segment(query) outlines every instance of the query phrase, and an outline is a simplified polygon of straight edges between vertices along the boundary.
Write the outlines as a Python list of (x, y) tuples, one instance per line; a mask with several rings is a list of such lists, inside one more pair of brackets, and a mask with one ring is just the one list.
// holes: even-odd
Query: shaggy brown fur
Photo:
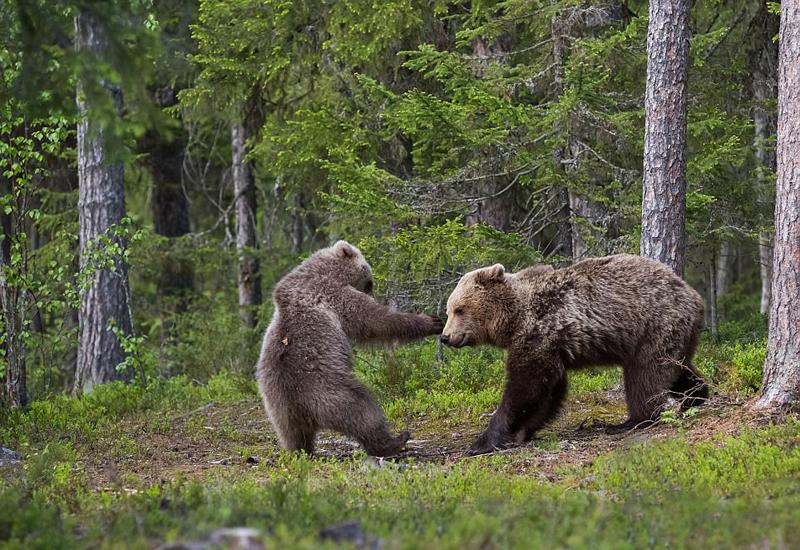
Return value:
[(354, 437), (371, 455), (388, 456), (401, 452), (409, 437), (408, 431), (393, 436), (381, 409), (367, 389), (357, 380), (352, 371), (353, 352), (349, 340), (361, 342), (390, 342), (415, 339), (440, 333), (444, 324), (438, 318), (394, 311), (378, 303), (372, 296), (372, 275), (370, 267), (358, 249), (343, 240), (331, 247), (318, 251), (278, 282), (273, 293), (275, 313), (265, 335), (257, 368), (257, 379), (266, 410), (284, 449), (312, 452), (316, 433), (321, 429), (332, 429)]
[(508, 349), (506, 384), (502, 400), (487, 429), (470, 448), (470, 453), (479, 454), (531, 439), (535, 432), (557, 415), (567, 391), (566, 370), (595, 365), (622, 364), (624, 371), (624, 382), (629, 418), (625, 423), (609, 427), (609, 431), (621, 431), (652, 422), (659, 414), (670, 392), (683, 398), (683, 407), (698, 405), (708, 397), (707, 386), (691, 364), (704, 315), (702, 297), (666, 266), (653, 260), (631, 255), (616, 255), (582, 261), (564, 269), (555, 270), (548, 266), (535, 266), (514, 274), (506, 273), (500, 264), (470, 272), (462, 278), (448, 300), (447, 308), (448, 318), (442, 337), (443, 342), (452, 346), (491, 344)]

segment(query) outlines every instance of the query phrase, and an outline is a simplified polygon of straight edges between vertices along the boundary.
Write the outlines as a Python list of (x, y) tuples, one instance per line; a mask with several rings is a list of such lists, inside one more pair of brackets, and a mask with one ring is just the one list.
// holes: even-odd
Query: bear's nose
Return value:
[(449, 342), (449, 337), (447, 334), (443, 334), (440, 336), (440, 340), (443, 344), (447, 345)]

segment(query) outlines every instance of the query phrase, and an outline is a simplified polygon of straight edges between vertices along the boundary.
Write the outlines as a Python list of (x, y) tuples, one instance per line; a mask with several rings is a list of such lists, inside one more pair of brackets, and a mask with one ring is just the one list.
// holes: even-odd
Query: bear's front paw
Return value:
[(445, 324), (441, 319), (435, 316), (425, 315), (428, 319), (430, 327), (428, 332), (432, 335), (437, 335), (441, 334), (444, 328)]
[(472, 456), (490, 453), (495, 451), (504, 449), (508, 446), (508, 442), (503, 440), (495, 435), (487, 432), (484, 432), (470, 447), (467, 451), (467, 456)]

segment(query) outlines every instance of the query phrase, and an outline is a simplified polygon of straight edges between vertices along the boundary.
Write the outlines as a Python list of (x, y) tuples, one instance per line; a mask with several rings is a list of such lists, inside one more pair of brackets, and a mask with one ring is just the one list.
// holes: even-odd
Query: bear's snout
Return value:
[(462, 333), (454, 336), (447, 334), (442, 334), (440, 337), (441, 342), (446, 345), (457, 348), (466, 346), (470, 344), (470, 340), (467, 334)]

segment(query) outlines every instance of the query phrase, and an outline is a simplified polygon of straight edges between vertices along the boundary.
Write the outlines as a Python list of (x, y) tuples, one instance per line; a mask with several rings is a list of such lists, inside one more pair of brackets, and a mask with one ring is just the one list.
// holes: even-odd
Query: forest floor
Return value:
[[(148, 415), (127, 418), (118, 423), (112, 431), (84, 447), (82, 466), (95, 490), (135, 490), (125, 486), (125, 480), (151, 484), (176, 479), (201, 478), (220, 470), (245, 472), (260, 464), (275, 465), (282, 455), (259, 398), (254, 397), (235, 402), (218, 404), (213, 402), (155, 421)], [(562, 480), (568, 467), (590, 465), (597, 457), (618, 449), (623, 450), (642, 443), (659, 441), (680, 435), (693, 442), (706, 441), (723, 436), (736, 434), (742, 428), (769, 424), (770, 416), (750, 414), (746, 401), (718, 395), (693, 418), (664, 422), (648, 428), (610, 436), (598, 424), (604, 421), (623, 421), (626, 409), (623, 394), (617, 388), (588, 400), (570, 399), (561, 416), (528, 445), (497, 452), (493, 455), (521, 458), (513, 464), (520, 472), (548, 481)], [(457, 415), (454, 419), (415, 419), (401, 428), (410, 430), (412, 436), (404, 453), (388, 459), (365, 458), (377, 467), (391, 463), (416, 462), (454, 463), (477, 459), (464, 453), (488, 422), (492, 413), (484, 413), (478, 423)], [(360, 454), (357, 442), (335, 432), (320, 432), (315, 457), (332, 460), (348, 460)]]
[[(695, 546), (791, 548), (800, 545), (800, 422), (796, 417), (776, 418), (754, 415), (744, 399), (719, 394), (706, 406), (685, 415), (668, 415), (655, 427), (612, 436), (604, 433), (597, 423), (625, 419), (625, 405), (619, 388), (571, 396), (561, 417), (527, 446), (475, 458), (463, 453), (488, 421), (490, 411), (455, 411), (451, 414), (417, 415), (395, 425), (412, 430), (408, 452), (391, 459), (370, 459), (351, 440), (334, 433), (320, 433), (314, 458), (281, 452), (253, 388), (234, 392), (223, 379), (222, 389), (179, 388), (177, 384), (152, 392), (119, 386), (88, 400), (65, 398), (14, 419), (0, 419), (0, 437), (16, 445), (25, 457), (19, 465), (0, 468), (0, 546), (17, 547), (105, 547), (184, 548), (241, 547), (244, 535), (254, 547), (276, 547), (443, 548), (548, 547), (593, 548), (691, 547)], [(220, 531), (236, 527), (252, 528), (247, 532)]]

